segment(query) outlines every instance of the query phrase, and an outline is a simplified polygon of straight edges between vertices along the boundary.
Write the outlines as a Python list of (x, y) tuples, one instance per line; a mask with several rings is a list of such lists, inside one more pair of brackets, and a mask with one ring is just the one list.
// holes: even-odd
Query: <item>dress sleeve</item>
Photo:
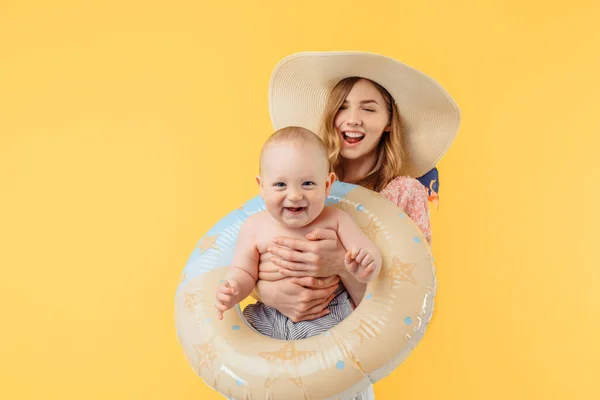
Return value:
[(431, 244), (431, 229), (429, 215), (429, 210), (427, 190), (418, 180), (403, 176), (396, 178), (387, 185), (381, 192), (382, 195), (392, 201), (410, 217), (422, 231), (429, 244)]

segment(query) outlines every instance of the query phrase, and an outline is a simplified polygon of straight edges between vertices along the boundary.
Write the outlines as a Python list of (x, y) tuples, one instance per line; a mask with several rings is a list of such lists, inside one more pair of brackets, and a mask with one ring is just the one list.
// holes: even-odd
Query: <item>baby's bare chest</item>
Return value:
[(273, 238), (282, 237), (296, 239), (302, 239), (307, 240), (305, 235), (307, 235), (316, 229), (329, 229), (337, 231), (337, 219), (330, 216), (326, 216), (317, 220), (305, 227), (299, 228), (288, 228), (275, 221), (270, 221), (266, 219), (260, 226), (255, 233), (256, 246), (260, 254), (267, 253), (267, 248), (273, 244)]

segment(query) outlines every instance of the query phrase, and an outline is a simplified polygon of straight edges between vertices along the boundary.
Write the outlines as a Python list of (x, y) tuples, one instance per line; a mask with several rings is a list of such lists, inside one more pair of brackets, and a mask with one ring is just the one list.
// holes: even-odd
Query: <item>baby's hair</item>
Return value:
[(311, 131), (305, 128), (296, 126), (290, 126), (278, 130), (267, 139), (263, 146), (260, 155), (259, 174), (261, 170), (263, 156), (267, 148), (274, 144), (289, 143), (295, 143), (315, 146), (315, 150), (321, 154), (327, 166), (329, 165), (327, 149), (321, 138)]

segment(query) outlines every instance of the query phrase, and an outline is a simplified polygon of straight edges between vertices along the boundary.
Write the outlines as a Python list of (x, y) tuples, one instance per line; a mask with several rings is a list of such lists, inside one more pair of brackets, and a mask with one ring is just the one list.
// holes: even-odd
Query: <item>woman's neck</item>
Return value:
[(365, 177), (371, 170), (375, 166), (377, 159), (377, 152), (373, 152), (360, 158), (356, 159), (343, 159), (342, 163), (344, 176), (343, 177), (343, 181), (348, 183), (352, 183), (357, 182)]

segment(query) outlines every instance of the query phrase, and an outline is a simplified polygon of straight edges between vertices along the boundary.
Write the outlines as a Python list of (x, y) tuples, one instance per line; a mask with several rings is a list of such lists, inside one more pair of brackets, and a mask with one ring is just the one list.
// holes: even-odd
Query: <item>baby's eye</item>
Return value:
[(277, 182), (272, 185), (275, 187), (281, 188), (286, 186), (285, 183), (281, 182)]
[(315, 183), (311, 181), (307, 181), (303, 183), (303, 186), (314, 186), (315, 184)]

